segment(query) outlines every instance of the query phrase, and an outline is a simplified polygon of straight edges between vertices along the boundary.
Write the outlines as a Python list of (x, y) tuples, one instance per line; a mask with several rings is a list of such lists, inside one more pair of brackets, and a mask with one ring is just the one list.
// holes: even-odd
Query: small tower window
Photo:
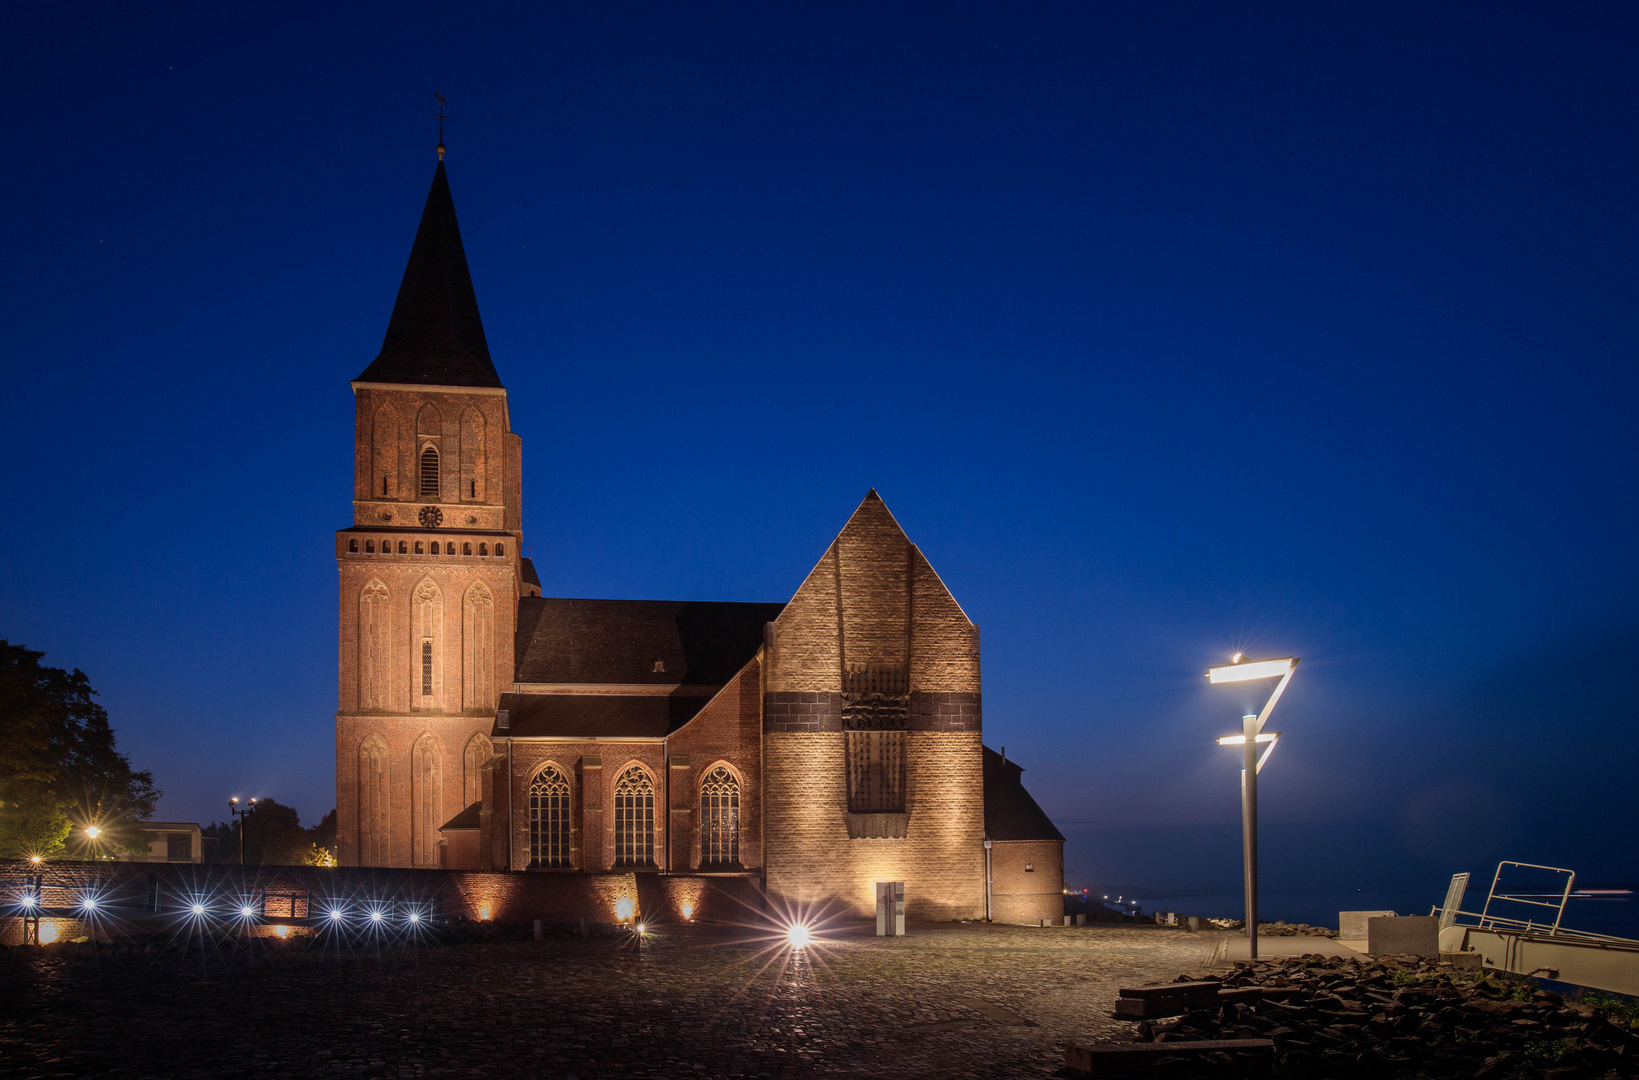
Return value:
[(373, 540), (367, 540), (365, 544), (365, 553), (375, 553), (375, 546)]
[(388, 494), (388, 478), (384, 475), (382, 478), (382, 495), (385, 496)]
[(405, 541), (402, 540), (398, 542), (398, 554), (407, 554), (407, 545)]
[(439, 459), (437, 450), (429, 445), (422, 453), (420, 459), (420, 497), (425, 498), (437, 499), (439, 495)]
[(504, 557), (505, 552), (504, 545), (497, 543), (495, 550), (496, 557)]
[(421, 555), (419, 554), (424, 554), (423, 543), (417, 540), (414, 545), (414, 554)]
[(462, 548), (463, 546), (462, 554), (469, 557), (472, 553), (472, 548), (470, 542), (466, 543), (463, 543)]
[(358, 543), (356, 539), (350, 539), (348, 549), (349, 553), (358, 553)]
[(488, 546), (484, 542), (479, 544), (478, 554), (481, 556), (488, 556)]
[(436, 555), (440, 553), (440, 546), (438, 542), (435, 541), (430, 544), (430, 554)]

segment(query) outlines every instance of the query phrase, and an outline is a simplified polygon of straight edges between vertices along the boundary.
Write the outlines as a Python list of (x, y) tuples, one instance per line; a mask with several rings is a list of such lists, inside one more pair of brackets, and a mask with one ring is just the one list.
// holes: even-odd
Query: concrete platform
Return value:
[[(1308, 954), (1318, 954), (1329, 957), (1356, 957), (1365, 959), (1364, 942), (1354, 943), (1363, 947), (1359, 950), (1334, 939), (1314, 937), (1260, 937), (1258, 943), (1260, 959), (1292, 957)], [(1230, 963), (1248, 958), (1249, 946), (1247, 938), (1239, 934), (1223, 934), (1214, 955), (1214, 963)]]

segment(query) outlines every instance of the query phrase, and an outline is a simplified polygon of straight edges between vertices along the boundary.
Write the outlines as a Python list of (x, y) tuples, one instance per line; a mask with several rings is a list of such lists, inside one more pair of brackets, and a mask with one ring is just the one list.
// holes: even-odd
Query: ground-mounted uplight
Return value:
[(690, 901), (683, 901), (681, 908), (682, 915), (685, 920), (692, 919), (694, 911), (694, 904)]
[(344, 912), (338, 908), (332, 908), (327, 915), (332, 922), (341, 922), (344, 918)]
[(643, 922), (636, 923), (634, 928), (636, 933), (639, 937), (643, 936), (646, 932), (646, 928)]
[(59, 927), (54, 924), (48, 923), (40, 926), (38, 934), (38, 940), (41, 945), (55, 943), (59, 937)]
[(97, 908), (97, 902), (95, 898), (90, 896), (82, 897), (80, 904), (81, 908), (89, 912), (94, 912)]
[(35, 865), (39, 865), (42, 861), (42, 856), (36, 854), (30, 856), (30, 862)]
[(419, 912), (413, 910), (407, 915), (407, 920), (410, 925), (418, 925), (421, 920), (421, 916)]
[(630, 897), (621, 897), (616, 903), (615, 910), (617, 918), (623, 922), (630, 920), (634, 914), (634, 903)]
[(207, 910), (204, 904), (199, 902), (195, 902), (191, 906), (190, 910), (194, 916), (204, 916)]
[(369, 914), (370, 922), (379, 924), (383, 920), (384, 916), (382, 911), (378, 909), (372, 909)]
[(279, 924), (274, 927), (274, 934), (277, 938), (284, 939), (288, 939), (291, 933), (291, 928), (289, 925)]
[(252, 918), (256, 915), (255, 909), (252, 905), (246, 904), (242, 904), (239, 910), (240, 916), (247, 919)]
[(812, 939), (811, 931), (807, 925), (802, 923), (794, 923), (787, 928), (786, 935), (787, 944), (794, 949), (800, 949), (809, 945)]

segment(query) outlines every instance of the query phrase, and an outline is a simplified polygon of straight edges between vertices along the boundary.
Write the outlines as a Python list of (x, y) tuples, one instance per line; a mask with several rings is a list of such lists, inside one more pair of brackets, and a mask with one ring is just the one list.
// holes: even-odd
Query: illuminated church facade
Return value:
[(1033, 922), (1062, 913), (1062, 837), (1019, 783), (1019, 769), (981, 746), (980, 633), (874, 491), (866, 496), (786, 603), (570, 599), (543, 596), (537, 571), (522, 553), (521, 440), (511, 427), (510, 402), (487, 347), (444, 167), (439, 162), (380, 353), (352, 383), (356, 403), (353, 523), (335, 535), (340, 588), (336, 769), (340, 864), (574, 874), (616, 871), (756, 876), (775, 897), (870, 911), (877, 880), (905, 881), (910, 914), (927, 918), (985, 918)]

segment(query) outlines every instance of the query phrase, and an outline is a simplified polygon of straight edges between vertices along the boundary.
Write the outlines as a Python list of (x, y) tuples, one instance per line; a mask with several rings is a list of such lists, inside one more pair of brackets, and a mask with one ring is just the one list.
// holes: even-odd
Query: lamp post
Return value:
[[(1246, 922), (1250, 959), (1258, 959), (1257, 936), (1257, 775), (1280, 737), (1278, 732), (1263, 732), (1263, 726), (1291, 679), (1300, 659), (1290, 657), (1277, 660), (1250, 662), (1237, 653), (1231, 664), (1208, 669), (1207, 676), (1212, 684), (1242, 682), (1276, 677), (1280, 680), (1260, 713), (1243, 715), (1241, 735), (1219, 738), (1219, 745), (1240, 745), (1243, 750), (1243, 767), (1241, 776), (1242, 832)], [(1257, 750), (1261, 743), (1265, 748), (1260, 756)]]
[(239, 797), (231, 797), (229, 801), (231, 815), (239, 819), (237, 829), (240, 835), (240, 864), (242, 868), (245, 862), (244, 853), (244, 841), (246, 825), (245, 819), (255, 808), (257, 800), (253, 798), (249, 799), (247, 804), (241, 807)]

